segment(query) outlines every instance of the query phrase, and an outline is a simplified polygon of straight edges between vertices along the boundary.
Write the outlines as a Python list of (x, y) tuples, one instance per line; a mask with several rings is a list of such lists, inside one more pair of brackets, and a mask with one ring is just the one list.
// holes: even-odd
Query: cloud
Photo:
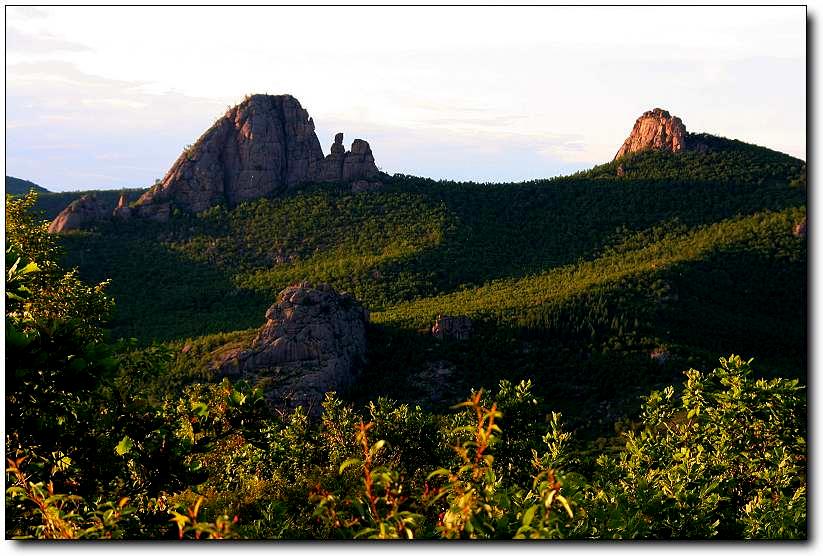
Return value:
[(63, 39), (53, 35), (45, 33), (36, 35), (23, 32), (13, 27), (9, 26), (6, 30), (6, 37), (7, 53), (14, 53), (37, 54), (51, 54), (61, 51), (70, 51), (79, 52), (92, 50), (87, 46), (76, 42)]
[(48, 12), (41, 8), (33, 6), (7, 6), (6, 9), (9, 20), (14, 19), (15, 21), (20, 20), (42, 19), (48, 17)]
[[(7, 135), (7, 173), (45, 184), (56, 190), (95, 187), (109, 188), (149, 185), (158, 177), (162, 176), (186, 144), (192, 143), (225, 109), (227, 102), (187, 96), (176, 93), (152, 93), (146, 91), (145, 83), (110, 79), (85, 73), (71, 63), (55, 60), (42, 60), (7, 65), (6, 131)], [(127, 157), (128, 165), (122, 163)]]
[(523, 133), (501, 129), (491, 132), (479, 132), (460, 129), (382, 124), (342, 118), (329, 118), (316, 122), (317, 134), (326, 153), (334, 133), (342, 131), (345, 135), (344, 144), (349, 145), (356, 137), (369, 141), (379, 167), (388, 174), (401, 173), (447, 179), (485, 182), (518, 181), (545, 178), (559, 174), (568, 174), (589, 167), (600, 161), (592, 160), (585, 150), (585, 141), (581, 134)]

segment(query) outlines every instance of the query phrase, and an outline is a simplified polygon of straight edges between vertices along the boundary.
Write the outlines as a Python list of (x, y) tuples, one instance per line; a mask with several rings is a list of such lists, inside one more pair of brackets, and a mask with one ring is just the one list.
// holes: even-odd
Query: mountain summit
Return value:
[(613, 159), (616, 160), (624, 155), (647, 150), (663, 150), (673, 152), (678, 152), (686, 148), (686, 141), (687, 133), (686, 128), (679, 117), (671, 116), (669, 112), (659, 108), (643, 113), (636, 121), (630, 134)]
[[(296, 98), (290, 95), (251, 95), (225, 113), (192, 145), (185, 149), (162, 180), (141, 196), (132, 207), (118, 206), (113, 213), (117, 219), (146, 218), (163, 221), (168, 219), (173, 208), (189, 212), (200, 212), (219, 204), (234, 207), (242, 202), (279, 193), (305, 183), (331, 182), (352, 184), (352, 191), (370, 190), (380, 186), (375, 180), (379, 174), (369, 143), (361, 139), (355, 139), (349, 152), (344, 149), (342, 132), (337, 134), (329, 155), (324, 157), (312, 119)], [(68, 219), (64, 218), (52, 230), (58, 232), (75, 228)], [(84, 220), (82, 228), (95, 222)]]
[(361, 139), (355, 139), (350, 152), (342, 146), (343, 133), (337, 135), (330, 155), (324, 157), (312, 119), (296, 98), (290, 95), (251, 95), (238, 105), (230, 109), (193, 145), (184, 150), (162, 181), (145, 193), (135, 204), (136, 214), (164, 219), (170, 206), (196, 213), (223, 202), (232, 207), (244, 201), (274, 194), (306, 182), (351, 182), (376, 178), (378, 172), (369, 144)]

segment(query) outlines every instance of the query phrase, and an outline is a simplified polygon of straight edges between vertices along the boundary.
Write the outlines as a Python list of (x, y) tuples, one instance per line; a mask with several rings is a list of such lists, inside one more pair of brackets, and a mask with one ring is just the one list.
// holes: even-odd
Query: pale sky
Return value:
[(681, 117), (689, 131), (704, 131), (766, 146), (806, 160), (806, 19), (804, 7), (466, 7), (462, 8), (112, 7), (6, 8), (6, 173), (36, 182), (53, 190), (147, 186), (163, 176), (185, 145), (192, 143), (228, 108), (250, 93), (293, 94), (314, 119), (321, 144), (327, 154), (335, 132), (344, 131), (347, 147), (356, 136), (369, 141), (380, 169), (437, 178), (485, 181), (517, 181), (566, 174), (611, 160), (641, 112), (660, 106)]

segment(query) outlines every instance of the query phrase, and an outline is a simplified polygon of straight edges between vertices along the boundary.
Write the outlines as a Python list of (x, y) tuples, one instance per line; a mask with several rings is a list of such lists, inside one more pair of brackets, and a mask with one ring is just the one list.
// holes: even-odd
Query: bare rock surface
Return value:
[(59, 233), (72, 230), (88, 228), (99, 222), (108, 218), (110, 209), (108, 208), (93, 195), (89, 194), (73, 201), (64, 209), (57, 216), (50, 224), (48, 230), (51, 233)]
[(125, 194), (121, 194), (119, 198), (118, 203), (114, 210), (112, 215), (114, 219), (127, 220), (131, 217), (132, 211), (128, 204), (127, 199)]
[(460, 316), (438, 315), (432, 327), (431, 332), (434, 337), (441, 340), (447, 338), (452, 339), (463, 340), (467, 339), (471, 336), (472, 328), (472, 322), (467, 316)]
[(166, 204), (190, 212), (199, 212), (221, 203), (231, 207), (245, 201), (278, 193), (308, 182), (349, 182), (377, 177), (378, 172), (369, 144), (359, 138), (354, 141), (350, 152), (345, 151), (342, 132), (337, 134), (329, 155), (324, 158), (312, 118), (295, 97), (288, 95), (252, 95), (228, 111), (192, 145), (183, 152), (162, 180), (139, 199), (132, 211), (134, 215), (162, 220), (167, 215), (167, 209), (140, 208)]
[(346, 152), (346, 156), (342, 170), (341, 181), (345, 182), (349, 182), (357, 180), (368, 180), (374, 178), (378, 175), (378, 170), (369, 143), (361, 139), (355, 139), (352, 144), (350, 152)]
[(267, 399), (276, 407), (291, 408), (301, 405), (311, 414), (317, 415), (326, 391), (343, 391), (353, 384), (364, 359), (366, 348), (366, 327), (368, 312), (349, 294), (336, 292), (331, 286), (324, 284), (313, 285), (304, 282), (284, 288), (266, 314), (267, 322), (260, 328), (249, 349), (241, 349), (226, 353), (214, 363), (220, 375), (245, 379), (263, 387)]
[(321, 146), (314, 132), (314, 123), (297, 99), (289, 95), (252, 95), (231, 109), (200, 137), (198, 141), (183, 152), (160, 183), (144, 194), (137, 202), (137, 206), (170, 202), (179, 208), (193, 212), (199, 212), (221, 203), (233, 206), (240, 202), (270, 194), (294, 186), (308, 178), (315, 170), (316, 162), (323, 158)]
[(323, 182), (349, 182), (356, 183), (373, 180), (379, 173), (369, 143), (361, 139), (354, 139), (350, 151), (346, 151), (343, 145), (344, 133), (337, 133), (329, 155), (319, 163), (314, 179)]
[(646, 112), (637, 119), (629, 136), (624, 142), (615, 156), (615, 160), (625, 155), (648, 150), (664, 150), (676, 153), (686, 148), (687, 130), (680, 118), (673, 116), (667, 111), (659, 108)]

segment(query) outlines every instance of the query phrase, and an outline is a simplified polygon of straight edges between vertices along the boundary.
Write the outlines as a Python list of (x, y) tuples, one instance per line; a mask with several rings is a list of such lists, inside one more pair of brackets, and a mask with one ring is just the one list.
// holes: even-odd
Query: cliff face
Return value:
[(314, 123), (295, 97), (287, 95), (276, 96), (254, 95), (230, 110), (207, 131), (195, 144), (184, 151), (160, 183), (142, 196), (137, 202), (138, 206), (171, 202), (179, 208), (193, 212), (198, 212), (222, 202), (233, 205), (291, 187), (311, 176), (318, 160), (323, 158), (321, 146), (314, 132)]
[(672, 152), (678, 152), (686, 148), (687, 130), (680, 118), (673, 116), (667, 111), (659, 108), (646, 112), (637, 119), (629, 136), (620, 148), (615, 156), (615, 160), (627, 154), (648, 150), (666, 150)]
[(329, 155), (324, 157), (312, 119), (296, 98), (290, 95), (252, 95), (228, 111), (191, 146), (184, 150), (161, 181), (144, 194), (130, 208), (122, 201), (111, 215), (87, 200), (80, 207), (69, 207), (51, 224), (55, 232), (90, 226), (113, 217), (119, 220), (138, 218), (162, 221), (168, 220), (174, 207), (189, 212), (199, 212), (219, 204), (232, 207), (245, 201), (273, 195), (306, 182), (336, 182), (352, 184), (352, 191), (371, 190), (382, 185), (375, 180), (379, 173), (369, 143), (355, 138), (350, 151), (344, 150), (342, 133), (337, 134)]
[(304, 182), (331, 181), (349, 182), (376, 177), (378, 171), (368, 143), (358, 139), (353, 143), (351, 152), (346, 152), (342, 145), (343, 133), (337, 134), (330, 156), (324, 157), (309, 114), (293, 96), (253, 95), (231, 109), (219, 120), (192, 146), (181, 155), (160, 183), (138, 199), (136, 214), (156, 213), (139, 207), (169, 203), (184, 210), (198, 212), (222, 202), (234, 206), (241, 202), (277, 193)]

